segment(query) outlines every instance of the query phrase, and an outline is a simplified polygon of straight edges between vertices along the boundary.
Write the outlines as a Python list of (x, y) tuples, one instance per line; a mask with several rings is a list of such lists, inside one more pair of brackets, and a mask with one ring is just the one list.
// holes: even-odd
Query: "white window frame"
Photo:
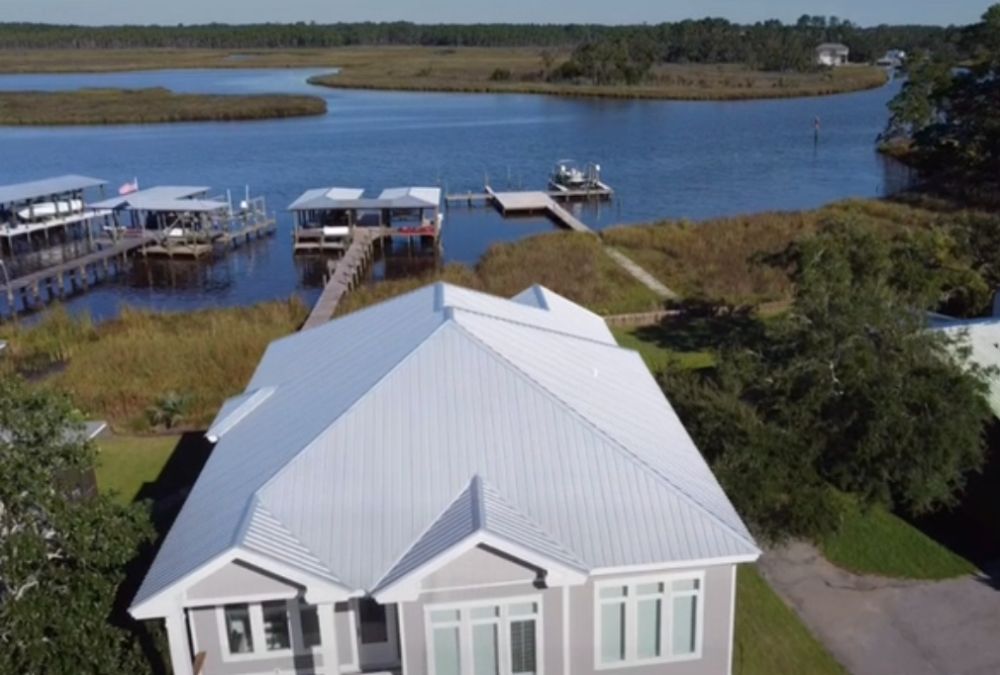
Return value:
[[(705, 571), (692, 572), (617, 578), (602, 580), (594, 584), (594, 669), (602, 671), (657, 664), (682, 662), (702, 659), (704, 633)], [(657, 598), (661, 599), (660, 641), (662, 656), (650, 658), (638, 658), (637, 623), (639, 598)], [(625, 604), (625, 660), (608, 663), (602, 662), (602, 606), (612, 604)], [(693, 652), (679, 655), (673, 654), (673, 628), (674, 598), (697, 596), (695, 626), (695, 648)], [(662, 594), (637, 596), (637, 586), (656, 583), (664, 584)], [(601, 593), (603, 589), (628, 587), (627, 595), (623, 598), (612, 598), (602, 599)], [(673, 591), (672, 584), (680, 581), (698, 581), (698, 589), (690, 591)]]
[[(322, 642), (314, 647), (306, 647), (304, 633), (302, 629), (299, 598), (283, 598), (263, 599), (256, 602), (246, 602), (232, 601), (215, 607), (216, 621), (218, 630), (221, 660), (226, 663), (233, 663), (310, 655), (323, 655)], [(289, 626), (290, 648), (277, 650), (266, 650), (266, 644), (263, 614), (263, 603), (285, 601)], [(230, 653), (225, 613), (226, 606), (247, 605), (250, 619), (251, 635), (254, 649), (250, 652), (234, 654)]]
[[(436, 673), (433, 633), (435, 628), (458, 628), (460, 661), (463, 672), (467, 672), (469, 665), (473, 663), (472, 645), (472, 629), (473, 625), (496, 624), (498, 628), (499, 675), (511, 675), (510, 634), (510, 624), (528, 618), (535, 622), (536, 675), (544, 675), (544, 631), (543, 620), (544, 608), (541, 595), (532, 595), (430, 604), (424, 606), (425, 645), (427, 656), (428, 673), (432, 675)], [(499, 614), (496, 618), (482, 619), (471, 619), (471, 609), (499, 607)], [(531, 603), (536, 606), (536, 612), (532, 615), (509, 615), (510, 606)], [(432, 622), (431, 614), (440, 611), (458, 611), (460, 616), (457, 620), (444, 622)]]

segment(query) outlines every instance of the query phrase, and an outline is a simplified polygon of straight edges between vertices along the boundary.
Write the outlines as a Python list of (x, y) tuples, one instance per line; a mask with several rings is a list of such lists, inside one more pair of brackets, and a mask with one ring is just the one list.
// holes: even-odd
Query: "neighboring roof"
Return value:
[(509, 300), (437, 283), (270, 344), (243, 396), (228, 402), (211, 428), (225, 430), (160, 550), (136, 598), (133, 609), (211, 561), (234, 551), (250, 550), (361, 592), (372, 592), (405, 575), (477, 528), (571, 568), (589, 570), (758, 555), (755, 543), (637, 352), (619, 348), (601, 317), (539, 286)]
[[(994, 317), (970, 320), (962, 320), (938, 314), (930, 314), (928, 318), (932, 329), (941, 331), (956, 339), (958, 344), (969, 348), (968, 358), (974, 363), (985, 368), (1000, 368), (1000, 318)], [(995, 373), (990, 379), (989, 403), (995, 415), (1000, 417), (1000, 374)]]
[(365, 190), (358, 188), (332, 187), (328, 188), (320, 188), (307, 190), (288, 207), (289, 210), (304, 210), (334, 208), (337, 202), (359, 200), (362, 196)]
[(228, 209), (228, 203), (216, 200), (194, 199), (192, 198), (206, 193), (211, 188), (200, 186), (158, 186), (111, 198), (91, 205), (94, 209), (127, 210), (157, 212), (210, 212)]
[(92, 188), (107, 184), (104, 180), (77, 175), (65, 175), (57, 177), (23, 183), (0, 186), (0, 204), (24, 201)]
[(292, 211), (315, 210), (364, 210), (437, 208), (440, 204), (442, 192), (440, 188), (430, 187), (404, 187), (384, 189), (378, 198), (363, 198), (363, 190), (352, 188), (324, 188), (307, 190), (287, 208)]
[(822, 43), (816, 47), (816, 51), (849, 51), (849, 48), (845, 45), (841, 43)]
[(378, 198), (381, 200), (389, 200), (410, 201), (414, 203), (423, 203), (429, 208), (437, 207), (441, 203), (442, 189), (435, 187), (399, 187), (384, 189)]

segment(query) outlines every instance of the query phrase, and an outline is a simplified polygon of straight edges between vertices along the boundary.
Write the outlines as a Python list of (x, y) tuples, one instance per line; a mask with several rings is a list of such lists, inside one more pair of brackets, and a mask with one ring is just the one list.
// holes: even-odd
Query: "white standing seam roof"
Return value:
[(289, 206), (287, 210), (333, 209), (338, 202), (352, 201), (359, 200), (365, 192), (361, 188), (331, 187), (329, 188), (320, 188), (307, 190)]
[(196, 199), (193, 198), (206, 193), (212, 188), (201, 186), (157, 186), (154, 187), (107, 199), (92, 205), (96, 209), (147, 211), (166, 212), (208, 212), (228, 209), (228, 203), (216, 200)]
[(222, 435), (139, 590), (133, 608), (174, 586), (214, 558), (246, 549), (359, 592), (371, 593), (404, 576), (478, 529), (579, 571), (758, 555), (758, 548), (639, 355), (619, 347), (599, 316), (539, 286), (508, 300), (444, 284), (435, 284), (275, 342), (268, 348), (244, 395), (227, 403), (212, 427)]
[(106, 181), (100, 179), (77, 175), (65, 175), (62, 176), (10, 185), (0, 185), (0, 204), (24, 201), (66, 193), (79, 191), (105, 185)]
[(409, 187), (384, 189), (378, 198), (363, 198), (364, 190), (354, 188), (334, 188), (308, 189), (287, 208), (292, 211), (325, 210), (368, 210), (391, 209), (428, 209), (440, 207), (442, 191), (439, 187)]

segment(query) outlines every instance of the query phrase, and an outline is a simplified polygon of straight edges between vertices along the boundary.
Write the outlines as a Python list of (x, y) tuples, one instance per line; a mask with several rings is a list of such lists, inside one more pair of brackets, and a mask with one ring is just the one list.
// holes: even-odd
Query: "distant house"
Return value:
[(894, 49), (892, 50), (888, 50), (881, 58), (876, 61), (876, 65), (889, 68), (898, 68), (902, 67), (906, 60), (906, 52), (902, 50)]
[(275, 342), (268, 348), (245, 392), (225, 403), (206, 435), (217, 444), (129, 609), (136, 619), (165, 619), (174, 674), (191, 675), (193, 658), (210, 674), (383, 672), (398, 675), (571, 675), (660, 673), (726, 675), (732, 671), (736, 565), (757, 560), (759, 549), (638, 353), (619, 347), (601, 317), (540, 286), (506, 299), (438, 283)]
[(846, 65), (849, 60), (849, 49), (846, 45), (839, 43), (823, 43), (818, 46), (815, 51), (817, 64), (832, 67)]

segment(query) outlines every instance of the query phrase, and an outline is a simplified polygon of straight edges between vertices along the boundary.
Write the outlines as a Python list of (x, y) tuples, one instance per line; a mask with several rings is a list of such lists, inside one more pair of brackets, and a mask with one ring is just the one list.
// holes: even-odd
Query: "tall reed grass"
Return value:
[(175, 314), (125, 309), (118, 318), (96, 325), (87, 316), (71, 317), (65, 310), (56, 309), (33, 327), (7, 327), (0, 331), (10, 344), (2, 364), (3, 372), (43, 373), (50, 370), (40, 385), (67, 391), (86, 414), (106, 418), (118, 430), (148, 431), (151, 424), (147, 411), (169, 392), (185, 398), (186, 406), (180, 426), (199, 428), (210, 423), (223, 400), (242, 391), (268, 343), (299, 328), (307, 309), (297, 300), (261, 304), (247, 308), (217, 309)]

